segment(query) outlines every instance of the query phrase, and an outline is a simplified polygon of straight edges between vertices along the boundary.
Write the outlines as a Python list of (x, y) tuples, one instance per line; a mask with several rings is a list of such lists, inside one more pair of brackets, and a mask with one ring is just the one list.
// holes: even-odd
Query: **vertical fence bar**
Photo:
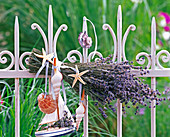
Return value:
[[(84, 137), (88, 137), (88, 95), (86, 95), (85, 98), (85, 103), (84, 104), (86, 108), (84, 119), (83, 128), (84, 126)], [(86, 63), (87, 61), (88, 49), (87, 48), (83, 48), (83, 63)], [(87, 23), (85, 15), (83, 18), (83, 34), (85, 31), (87, 35)]]
[(49, 5), (49, 9), (48, 18), (48, 49), (49, 51), (47, 52), (52, 53), (53, 51), (53, 46), (54, 48), (53, 43), (53, 20), (52, 7), (53, 6)]
[[(83, 48), (83, 63), (86, 63), (87, 61), (88, 52), (88, 48)], [(87, 35), (88, 34), (87, 29), (87, 23), (85, 15), (83, 18), (83, 34), (85, 31)]]
[[(19, 78), (15, 78), (15, 137), (19, 137), (20, 135), (20, 103), (19, 88)], [(14, 36), (14, 45), (15, 49), (14, 47), (15, 53), (15, 68), (16, 74), (18, 70), (19, 72), (19, 27), (18, 18), (16, 15), (15, 19), (15, 23)]]
[[(120, 63), (121, 61), (122, 56), (122, 52), (121, 47), (122, 49), (122, 43), (121, 45), (122, 41), (122, 17), (121, 8), (120, 4), (118, 8), (117, 21), (117, 45), (118, 43), (117, 48), (118, 48), (117, 53), (117, 62)], [(117, 137), (122, 137), (122, 102), (121, 104), (119, 98), (117, 101)]]
[[(155, 101), (156, 102), (154, 99), (151, 103), (151, 137), (156, 137), (156, 106), (154, 105), (156, 105)], [(155, 77), (151, 77), (151, 88), (154, 90), (156, 90), (156, 78)]]
[[(50, 53), (54, 52), (53, 37), (53, 20), (52, 7), (50, 4), (49, 6), (48, 21), (48, 53)], [(51, 77), (49, 77), (49, 94), (51, 94)]]
[[(151, 57), (152, 61), (151, 68), (153, 70), (155, 70), (155, 63), (156, 47), (156, 24), (154, 16), (152, 19), (151, 32)], [(156, 137), (156, 108), (155, 104), (156, 106), (156, 102), (154, 99), (151, 103), (151, 137)], [(156, 79), (155, 77), (151, 77), (151, 89), (156, 90)]]

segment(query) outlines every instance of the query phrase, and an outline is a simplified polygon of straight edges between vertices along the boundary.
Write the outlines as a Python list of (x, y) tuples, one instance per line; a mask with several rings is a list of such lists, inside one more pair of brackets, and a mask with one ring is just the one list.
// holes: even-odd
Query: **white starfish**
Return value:
[(46, 61), (48, 61), (53, 64), (53, 61), (51, 59), (53, 58), (54, 54), (55, 53), (53, 53), (46, 55), (46, 53), (43, 47), (42, 50), (43, 55), (41, 55), (34, 53), (37, 57), (42, 58), (43, 58), (42, 65), (43, 66), (44, 65)]
[(82, 80), (81, 76), (88, 72), (90, 70), (86, 70), (80, 73), (79, 72), (77, 65), (75, 66), (76, 68), (76, 74), (71, 74), (67, 76), (70, 76), (75, 78), (73, 82), (72, 87), (73, 88), (77, 81), (78, 80), (83, 84), (85, 85), (86, 83)]

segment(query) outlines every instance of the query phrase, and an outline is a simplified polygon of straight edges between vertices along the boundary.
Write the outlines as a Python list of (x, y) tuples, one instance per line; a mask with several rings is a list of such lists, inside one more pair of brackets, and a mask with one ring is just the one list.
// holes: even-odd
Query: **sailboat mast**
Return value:
[[(58, 97), (56, 97), (56, 104), (57, 104), (57, 116), (58, 116), (58, 121), (60, 119), (60, 116), (59, 116), (59, 106), (58, 105), (59, 105), (58, 100), (59, 100), (59, 94)], [(57, 70), (57, 68), (56, 68), (56, 57), (54, 57), (54, 76), (57, 73), (58, 70)], [(60, 93), (59, 93), (60, 94)]]

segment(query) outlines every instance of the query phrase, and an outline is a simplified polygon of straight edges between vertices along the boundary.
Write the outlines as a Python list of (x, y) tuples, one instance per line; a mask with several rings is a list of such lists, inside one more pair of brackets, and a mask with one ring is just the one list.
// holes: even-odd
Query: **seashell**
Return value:
[(46, 95), (46, 99), (45, 97), (44, 99), (45, 93), (41, 93), (41, 95), (40, 93), (37, 99), (38, 99), (38, 105), (40, 109), (43, 113), (49, 114), (54, 112), (55, 111), (57, 107), (57, 103), (55, 99), (54, 101), (52, 95)]
[[(76, 129), (78, 132), (78, 129), (83, 117), (84, 117), (85, 111), (85, 107), (83, 103), (84, 102), (80, 102), (80, 104), (78, 108), (76, 110)], [(85, 90), (83, 90), (83, 93), (81, 101), (84, 101), (84, 94)]]
[(53, 89), (56, 97), (58, 98), (61, 84), (61, 81), (63, 78), (62, 74), (59, 72), (56, 66), (57, 66), (57, 59), (55, 56), (54, 61), (54, 68), (55, 66), (54, 71), (54, 75), (51, 80), (51, 82), (53, 85)]
[(90, 48), (92, 45), (92, 41), (91, 37), (87, 37), (89, 36), (85, 33), (87, 32), (83, 33), (81, 32), (79, 35), (78, 40), (80, 45), (84, 48)]
[(59, 72), (56, 66), (57, 66), (57, 59), (58, 58), (54, 57), (54, 68), (55, 66), (54, 71), (54, 75), (51, 80), (51, 81), (53, 88), (54, 93), (56, 98), (57, 108), (57, 113), (58, 119), (60, 119), (59, 112), (60, 114), (59, 110), (59, 108), (58, 104), (59, 100), (57, 99), (59, 99), (59, 95), (60, 91), (61, 82), (63, 78), (62, 74)]
[(76, 129), (78, 132), (78, 129), (83, 117), (84, 117), (85, 109), (85, 107), (81, 101), (80, 105), (76, 110)]
[(53, 85), (53, 89), (56, 97), (58, 97), (59, 91), (60, 91), (61, 81), (63, 78), (62, 74), (57, 70), (56, 71), (54, 75), (51, 80), (51, 82)]

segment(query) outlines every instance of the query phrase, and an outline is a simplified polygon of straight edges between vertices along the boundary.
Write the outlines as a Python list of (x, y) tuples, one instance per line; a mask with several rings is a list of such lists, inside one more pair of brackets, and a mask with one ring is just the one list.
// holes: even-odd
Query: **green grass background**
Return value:
[[(82, 29), (83, 16), (85, 16), (93, 22), (96, 28), (98, 39), (98, 49), (105, 57), (114, 52), (114, 47), (112, 38), (109, 32), (102, 30), (102, 25), (106, 23), (110, 24), (116, 34), (116, 22), (118, 5), (122, 5), (123, 23), (123, 34), (130, 24), (135, 24), (137, 28), (134, 32), (130, 32), (126, 43), (125, 50), (127, 59), (135, 61), (135, 58), (138, 53), (144, 51), (150, 54), (151, 32), (151, 20), (152, 16), (155, 16), (157, 21), (157, 16), (160, 11), (170, 13), (170, 2), (167, 0), (163, 1), (159, 0), (145, 0), (140, 4), (135, 4), (128, 0), (106, 0), (106, 7), (103, 0), (26, 0), (0, 0), (0, 32), (1, 36), (0, 41), (0, 51), (7, 49), (13, 52), (14, 50), (13, 36), (14, 32), (14, 17), (19, 15), (20, 33), (20, 53), (27, 51), (31, 51), (33, 47), (40, 49), (45, 46), (38, 30), (33, 31), (31, 28), (31, 24), (35, 22), (41, 26), (47, 35), (47, 27), (48, 7), (50, 3), (53, 9), (54, 25), (54, 34), (61, 24), (67, 24), (69, 28), (66, 32), (61, 32), (57, 45), (57, 51), (59, 59), (63, 60), (69, 51), (80, 47), (77, 38)], [(20, 119), (21, 129), (21, 137), (34, 136), (34, 133), (43, 114), (39, 110), (37, 103), (37, 97), (39, 93), (41, 93), (44, 88), (44, 80), (39, 79), (37, 86), (31, 95), (27, 95), (32, 83), (32, 79), (21, 79), (20, 82), (21, 121)], [(15, 135), (15, 107), (13, 79), (5, 79), (9, 84), (11, 88), (6, 87), (3, 98), (4, 102), (0, 107), (0, 136), (11, 137)], [(107, 113), (109, 117), (105, 119), (102, 117), (97, 108), (93, 105), (93, 101), (89, 98), (89, 136), (116, 136), (116, 113), (112, 113), (109, 109)], [(146, 108), (144, 115), (140, 116), (139, 115), (135, 116), (134, 114), (135, 110), (131, 109), (127, 110), (127, 114), (123, 118), (123, 137), (150, 137), (150, 109)], [(166, 100), (166, 102), (157, 107), (156, 128), (157, 137), (170, 137), (170, 108), (168, 108), (170, 102)], [(74, 115), (78, 104), (78, 95), (70, 87), (66, 82), (67, 91), (68, 105)], [(170, 86), (170, 77), (165, 78), (157, 78), (157, 88), (162, 92), (165, 86)], [(157, 28), (157, 40), (161, 39), (163, 43), (162, 49), (170, 51), (169, 43), (160, 37), (159, 26)], [(88, 31), (94, 42), (94, 36), (92, 27), (88, 22)], [(81, 122), (81, 126), (79, 131), (69, 136), (82, 136), (83, 131)], [(1, 84), (0, 89), (2, 93), (5, 84)], [(164, 67), (169, 67), (170, 63), (165, 63)], [(150, 83), (150, 78), (147, 78), (145, 82)], [(89, 51), (94, 51), (94, 43), (93, 46)], [(0, 65), (0, 68), (5, 68), (6, 65)]]

